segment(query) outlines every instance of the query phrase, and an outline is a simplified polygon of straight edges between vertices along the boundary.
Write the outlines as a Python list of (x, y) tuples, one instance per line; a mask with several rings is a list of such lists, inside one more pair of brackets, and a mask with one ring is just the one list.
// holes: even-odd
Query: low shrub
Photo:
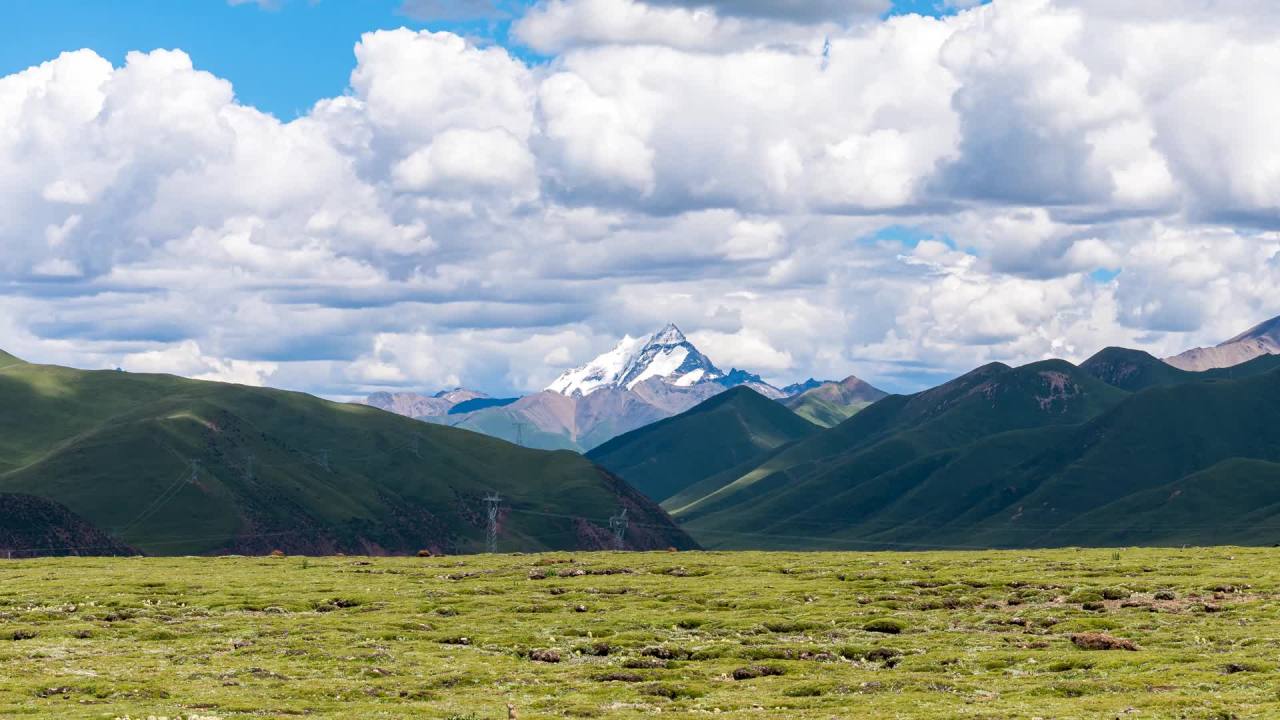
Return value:
[(862, 629), (867, 632), (887, 634), (899, 634), (907, 629), (907, 624), (900, 620), (893, 618), (879, 618), (864, 624)]

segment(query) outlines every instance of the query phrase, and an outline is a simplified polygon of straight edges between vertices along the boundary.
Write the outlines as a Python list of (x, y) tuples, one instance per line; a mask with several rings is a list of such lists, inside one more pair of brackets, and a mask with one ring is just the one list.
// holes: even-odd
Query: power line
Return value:
[(171, 485), (154, 498), (152, 502), (129, 523), (115, 534), (122, 536), (142, 521), (150, 517), (179, 493), (184, 485), (196, 483), (200, 467), (200, 460), (191, 458), (189, 472), (179, 476)]

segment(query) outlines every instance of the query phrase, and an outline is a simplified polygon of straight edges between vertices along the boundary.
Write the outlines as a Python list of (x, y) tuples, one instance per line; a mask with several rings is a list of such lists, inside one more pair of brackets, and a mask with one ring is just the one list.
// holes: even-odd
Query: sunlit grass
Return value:
[[(352, 557), (59, 559), (0, 562), (0, 717), (98, 718), (149, 717), (504, 718), (510, 701), (522, 717), (661, 717), (916, 718), (1243, 718), (1279, 716), (1280, 549), (1211, 548), (1180, 550), (1075, 550), (963, 553), (608, 553), (377, 559)], [(1070, 635), (1091, 630), (1134, 642), (1138, 651), (1088, 651), (1073, 646)]]

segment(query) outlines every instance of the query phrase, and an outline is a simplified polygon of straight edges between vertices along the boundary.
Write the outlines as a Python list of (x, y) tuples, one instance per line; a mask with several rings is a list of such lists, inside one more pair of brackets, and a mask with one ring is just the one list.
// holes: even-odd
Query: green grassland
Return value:
[[(391, 558), (72, 558), (0, 562), (0, 717), (99, 718), (141, 717), (260, 718), (505, 718), (507, 701), (525, 718), (580, 717), (991, 718), (1259, 718), (1280, 716), (1280, 550), (1225, 548), (887, 553), (619, 553)], [(1138, 644), (1137, 651), (1079, 649), (1070, 637), (1097, 630)]]

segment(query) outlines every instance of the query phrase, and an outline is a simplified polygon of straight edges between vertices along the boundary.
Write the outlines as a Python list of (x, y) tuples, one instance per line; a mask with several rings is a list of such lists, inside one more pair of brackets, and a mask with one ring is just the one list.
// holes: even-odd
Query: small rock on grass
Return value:
[(1070, 639), (1073, 644), (1082, 649), (1089, 650), (1118, 650), (1135, 651), (1140, 649), (1133, 641), (1098, 632), (1084, 632), (1071, 635)]
[(733, 671), (732, 676), (735, 680), (745, 680), (768, 676), (775, 676), (783, 674), (783, 669), (764, 665), (756, 665), (739, 668)]
[(545, 649), (539, 649), (531, 652), (529, 656), (531, 660), (538, 662), (551, 663), (557, 663), (561, 662), (561, 656), (559, 652), (555, 650)]

